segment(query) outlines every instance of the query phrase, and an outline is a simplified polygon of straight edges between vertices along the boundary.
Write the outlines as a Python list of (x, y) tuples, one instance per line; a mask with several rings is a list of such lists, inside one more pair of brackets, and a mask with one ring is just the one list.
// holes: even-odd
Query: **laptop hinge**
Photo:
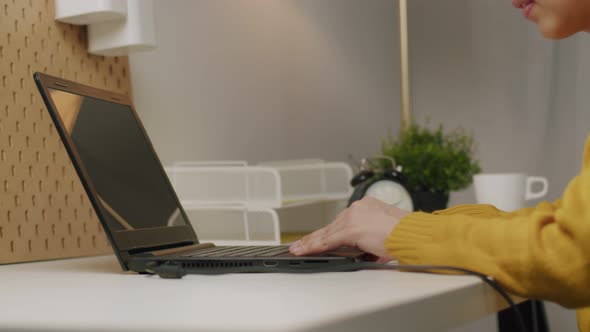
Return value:
[(198, 244), (180, 247), (176, 248), (172, 248), (153, 251), (149, 252), (151, 254), (156, 257), (179, 253), (189, 251), (193, 251), (207, 248), (214, 247), (214, 243), (202, 243)]

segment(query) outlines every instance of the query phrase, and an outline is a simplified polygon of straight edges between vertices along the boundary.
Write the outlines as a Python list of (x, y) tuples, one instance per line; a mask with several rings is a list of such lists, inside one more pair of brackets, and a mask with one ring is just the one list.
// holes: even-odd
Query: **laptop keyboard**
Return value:
[(282, 256), (289, 253), (288, 246), (233, 246), (225, 247), (221, 246), (219, 247), (214, 247), (196, 251), (197, 252), (192, 252), (181, 255), (183, 257), (271, 257)]

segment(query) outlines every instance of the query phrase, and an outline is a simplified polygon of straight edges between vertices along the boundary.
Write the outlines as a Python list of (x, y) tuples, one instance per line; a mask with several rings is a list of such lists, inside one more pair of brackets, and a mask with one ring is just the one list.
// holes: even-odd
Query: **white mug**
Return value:
[[(476, 197), (478, 204), (490, 204), (504, 211), (512, 211), (520, 209), (524, 207), (526, 201), (542, 198), (547, 194), (549, 187), (547, 179), (543, 177), (529, 176), (519, 173), (499, 173), (493, 174), (489, 173), (487, 174), (479, 174), (474, 176), (474, 184)], [(534, 183), (541, 183), (543, 187), (540, 191), (536, 192), (531, 191)]]

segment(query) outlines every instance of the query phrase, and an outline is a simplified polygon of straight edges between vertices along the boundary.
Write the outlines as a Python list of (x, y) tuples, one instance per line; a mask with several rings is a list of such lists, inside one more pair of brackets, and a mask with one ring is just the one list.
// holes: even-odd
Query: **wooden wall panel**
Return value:
[(104, 89), (130, 94), (129, 66), (127, 57), (106, 58), (87, 54), (86, 28), (54, 22), (54, 2), (50, 0), (0, 0), (0, 263), (8, 263), (90, 255), (107, 253), (112, 251), (85, 192), (47, 112), (32, 78), (33, 72), (38, 71)]

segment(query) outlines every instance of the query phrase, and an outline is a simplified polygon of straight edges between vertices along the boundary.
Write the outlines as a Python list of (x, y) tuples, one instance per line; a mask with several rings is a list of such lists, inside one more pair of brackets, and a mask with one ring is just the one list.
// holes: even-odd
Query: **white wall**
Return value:
[(368, 5), (352, 0), (327, 1), (216, 0), (212, 1), (161, 1), (156, 3), (158, 49), (153, 52), (140, 53), (131, 57), (134, 96), (139, 111), (161, 157), (166, 164), (179, 159), (204, 160), (245, 159), (252, 162), (289, 158), (319, 157), (331, 160), (346, 160), (350, 152), (357, 158), (375, 153), (388, 129), (398, 130), (399, 93), (396, 16), (394, 3), (386, 0), (374, 0)]
[[(399, 127), (399, 69), (396, 0), (167, 0), (156, 2), (158, 50), (131, 56), (132, 80), (136, 105), (158, 152), (166, 164), (179, 160), (245, 159), (251, 162), (266, 160), (317, 157), (333, 160), (346, 160), (349, 153), (358, 158), (376, 153), (389, 128), (395, 133)], [(556, 198), (579, 168), (584, 138), (590, 130), (590, 95), (586, 90), (590, 83), (590, 37), (579, 37), (560, 43), (544, 41), (508, 2), (460, 0), (450, 1), (411, 0), (410, 5), (411, 60), (415, 117), (421, 121), (428, 116), (433, 123), (443, 122), (448, 128), (462, 126), (475, 132), (484, 171), (520, 171), (548, 176), (551, 182), (550, 200)], [(575, 331), (573, 312), (549, 306), (553, 331)], [(452, 195), (452, 204), (473, 202), (473, 192), (469, 190)], [(460, 331), (494, 331), (492, 319), (466, 328)]]

